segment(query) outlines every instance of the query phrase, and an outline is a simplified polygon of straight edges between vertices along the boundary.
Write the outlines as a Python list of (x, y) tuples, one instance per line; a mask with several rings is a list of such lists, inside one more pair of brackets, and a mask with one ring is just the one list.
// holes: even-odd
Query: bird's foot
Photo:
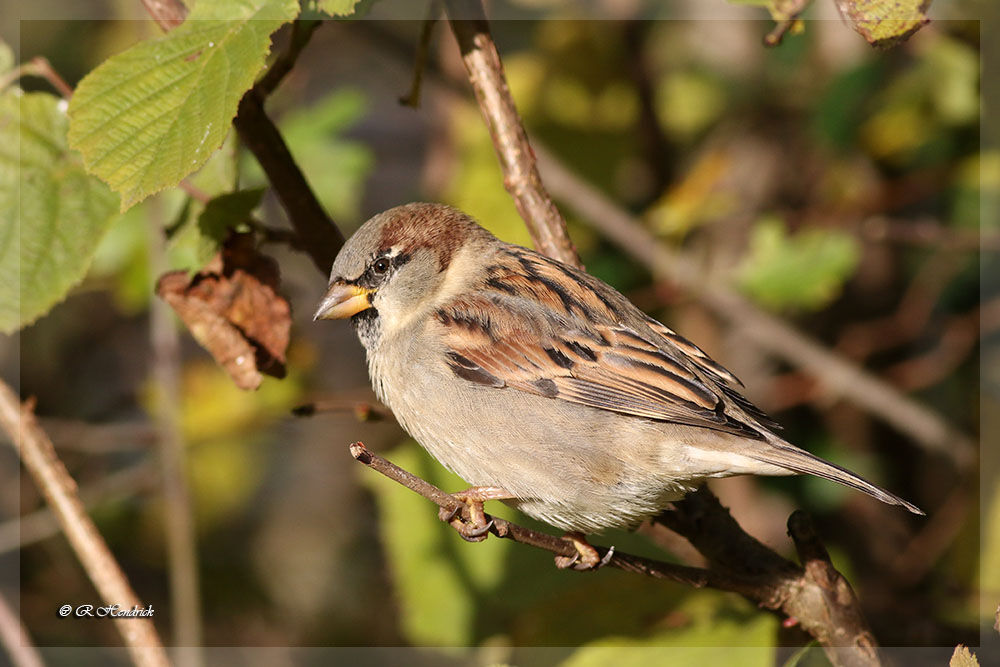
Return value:
[(577, 553), (572, 556), (555, 556), (555, 565), (561, 569), (571, 568), (582, 571), (598, 569), (608, 564), (613, 556), (615, 547), (610, 547), (606, 554), (602, 557), (596, 548), (588, 543), (584, 535), (576, 531), (572, 531), (565, 534), (563, 538), (572, 541)]
[(478, 542), (486, 539), (488, 533), (494, 522), (484, 513), (484, 502), (488, 500), (498, 500), (514, 498), (512, 494), (501, 488), (485, 486), (486, 487), (473, 487), (451, 495), (468, 506), (470, 520), (463, 519), (460, 506), (450, 510), (443, 508), (439, 509), (439, 518), (453, 527), (464, 540), (472, 542)]

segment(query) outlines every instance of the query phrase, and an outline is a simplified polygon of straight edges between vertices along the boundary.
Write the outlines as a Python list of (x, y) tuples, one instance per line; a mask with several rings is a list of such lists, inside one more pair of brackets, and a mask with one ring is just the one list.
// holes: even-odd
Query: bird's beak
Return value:
[(324, 319), (344, 319), (371, 307), (370, 295), (374, 293), (374, 290), (338, 282), (331, 285), (323, 299), (313, 318), (314, 321)]

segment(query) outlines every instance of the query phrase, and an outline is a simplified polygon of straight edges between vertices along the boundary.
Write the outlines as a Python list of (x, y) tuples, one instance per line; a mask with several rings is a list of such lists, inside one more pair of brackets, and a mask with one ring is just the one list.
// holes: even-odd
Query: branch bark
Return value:
[(498, 51), (491, 35), (480, 0), (446, 0), (446, 8), (452, 30), (457, 40), (477, 102), (490, 133), (504, 176), (504, 185), (513, 198), (519, 213), (525, 221), (537, 251), (576, 267), (583, 267), (566, 230), (566, 224), (542, 183), (536, 164), (535, 156), (509, 90)]
[[(51, 441), (38, 424), (30, 404), (21, 405), (11, 388), (0, 380), (0, 424), (9, 435), (23, 463), (58, 519), (63, 531), (106, 606), (117, 605), (124, 610), (146, 607), (133, 590), (120, 566), (110, 551), (78, 497), (76, 484), (57, 455)], [(165, 666), (169, 664), (165, 651), (151, 619), (142, 617), (116, 617), (114, 621), (134, 663), (143, 667)]]
[(346, 238), (324, 210), (290, 152), (277, 128), (265, 112), (264, 103), (268, 95), (274, 91), (290, 70), (319, 23), (303, 26), (298, 19), (294, 24), (288, 48), (257, 83), (242, 98), (233, 123), (242, 141), (254, 155), (267, 176), (301, 241), (300, 247), (306, 251), (319, 271), (326, 276)]

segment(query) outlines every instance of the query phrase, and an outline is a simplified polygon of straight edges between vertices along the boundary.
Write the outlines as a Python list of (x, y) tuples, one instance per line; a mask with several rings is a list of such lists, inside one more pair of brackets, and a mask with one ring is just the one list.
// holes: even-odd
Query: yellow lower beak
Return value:
[(330, 286), (314, 316), (313, 320), (328, 319), (344, 319), (371, 307), (370, 295), (374, 293), (374, 290), (342, 283), (336, 283)]

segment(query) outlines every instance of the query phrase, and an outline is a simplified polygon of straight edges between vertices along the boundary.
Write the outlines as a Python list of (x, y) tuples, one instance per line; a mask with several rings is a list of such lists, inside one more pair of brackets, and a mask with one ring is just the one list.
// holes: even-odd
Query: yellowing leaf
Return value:
[(141, 43), (101, 64), (81, 81), (70, 103), (70, 145), (83, 153), (85, 167), (122, 195), (122, 210), (158, 191), (176, 185), (181, 179), (201, 167), (224, 140), (243, 93), (250, 88), (269, 51), (271, 33), (298, 14), (297, 0), (200, 0), (185, 23), (160, 39)]
[(349, 16), (355, 13), (357, 6), (361, 0), (316, 0), (316, 8), (332, 16), (337, 16), (342, 17)]
[(881, 47), (891, 46), (906, 39), (929, 21), (925, 13), (930, 0), (837, 0), (836, 5), (844, 17), (871, 45)]

